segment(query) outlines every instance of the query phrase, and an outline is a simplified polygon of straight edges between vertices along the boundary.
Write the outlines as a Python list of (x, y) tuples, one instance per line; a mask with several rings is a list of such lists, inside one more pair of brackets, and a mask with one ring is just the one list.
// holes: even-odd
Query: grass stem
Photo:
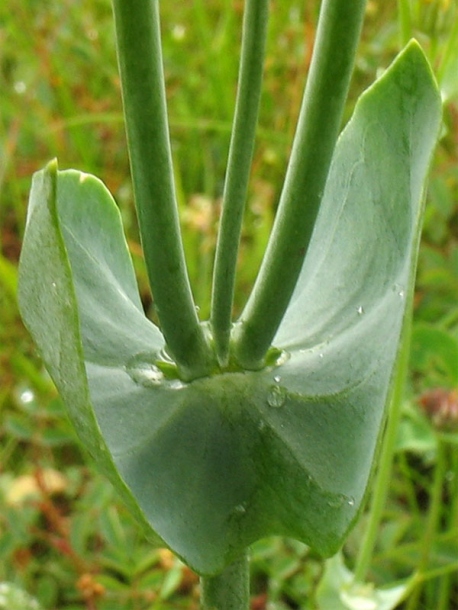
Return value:
[[(417, 568), (418, 573), (421, 575), (426, 571), (434, 542), (435, 535), (439, 522), (443, 501), (443, 490), (448, 463), (446, 455), (446, 444), (439, 440), (434, 476), (430, 498), (430, 502), (425, 532), (421, 544), (420, 559)], [(417, 610), (420, 606), (420, 598), (424, 582), (420, 581), (409, 600), (405, 610)]]

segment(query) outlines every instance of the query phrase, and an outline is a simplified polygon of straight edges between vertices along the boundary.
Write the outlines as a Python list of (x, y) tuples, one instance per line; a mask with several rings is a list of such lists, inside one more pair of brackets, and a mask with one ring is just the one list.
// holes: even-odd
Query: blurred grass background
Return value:
[[(45, 610), (160, 610), (198, 607), (197, 578), (167, 551), (151, 549), (107, 482), (97, 474), (79, 446), (52, 385), (19, 318), (16, 303), (17, 268), (32, 173), (57, 156), (61, 169), (72, 167), (100, 176), (115, 196), (122, 213), (145, 307), (151, 306), (136, 225), (123, 124), (110, 0), (39, 2), (35, 0), (5, 0), (0, 7), (0, 582), (10, 581), (35, 596)], [(418, 278), (409, 378), (390, 494), (369, 577), (380, 586), (413, 574), (424, 551), (424, 537), (438, 452), (445, 455), (440, 513), (427, 559), (428, 567), (417, 608), (451, 610), (458, 609), (458, 144), (458, 7), (456, 0), (369, 0), (365, 25), (346, 115), (347, 120), (358, 95), (394, 57), (411, 33), (421, 41), (439, 77), (445, 104), (443, 135), (432, 170)], [(161, 3), (165, 67), (175, 171), (189, 272), (202, 319), (208, 315), (212, 263), (235, 96), (243, 0), (170, 1)], [(273, 0), (260, 125), (240, 257), (236, 310), (243, 306), (264, 251), (282, 183), (312, 49), (319, 1)], [(269, 538), (253, 548), (253, 610), (314, 609), (313, 593), (324, 563), (302, 544)], [(351, 568), (366, 524), (363, 517), (344, 548)]]

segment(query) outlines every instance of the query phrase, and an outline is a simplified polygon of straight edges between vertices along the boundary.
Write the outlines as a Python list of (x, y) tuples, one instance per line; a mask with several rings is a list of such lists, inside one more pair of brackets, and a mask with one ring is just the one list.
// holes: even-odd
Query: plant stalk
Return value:
[(196, 313), (185, 262), (177, 209), (167, 114), (160, 34), (159, 0), (113, 0), (119, 66), (121, 78), (126, 127), (134, 192), (146, 265), (155, 306), (170, 355), (174, 358), (184, 378), (190, 379), (207, 374), (211, 367), (210, 351)]
[(412, 18), (410, 0), (398, 0), (398, 20), (400, 35), (400, 41), (401, 47), (404, 47), (409, 41), (412, 37)]
[(244, 210), (246, 200), (259, 112), (266, 43), (269, 8), (269, 0), (247, 0), (244, 17), (241, 56), (236, 107), (226, 177), (222, 212), (214, 267), (211, 321), (216, 352), (221, 366), (225, 366), (228, 360), (229, 344), (232, 320), (232, 310), (237, 259)]
[(389, 490), (397, 436), (402, 414), (402, 403), (409, 360), (412, 317), (409, 298), (407, 318), (402, 335), (402, 346), (397, 368), (393, 394), (391, 399), (386, 428), (380, 454), (378, 470), (374, 481), (369, 520), (357, 558), (354, 573), (355, 582), (363, 583), (367, 576), (376, 542)]
[[(437, 456), (431, 493), (426, 528), (421, 545), (420, 559), (416, 569), (421, 576), (426, 571), (434, 542), (436, 531), (438, 526), (443, 504), (443, 492), (445, 477), (447, 471), (446, 444), (439, 439), (438, 444)], [(420, 581), (409, 600), (405, 610), (416, 610), (419, 606), (421, 593), (423, 586), (423, 581)]]
[(323, 0), (318, 26), (316, 43), (300, 113), (296, 135), (274, 226), (263, 262), (250, 298), (234, 331), (233, 348), (239, 364), (248, 369), (260, 369), (263, 365), (265, 355), (271, 344), (287, 308), (299, 276), (310, 241), (321, 201), (335, 145), (339, 131), (361, 29), (366, 0)]
[(250, 598), (249, 575), (249, 563), (248, 554), (246, 551), (239, 559), (230, 565), (218, 576), (201, 578), (201, 610), (249, 610)]

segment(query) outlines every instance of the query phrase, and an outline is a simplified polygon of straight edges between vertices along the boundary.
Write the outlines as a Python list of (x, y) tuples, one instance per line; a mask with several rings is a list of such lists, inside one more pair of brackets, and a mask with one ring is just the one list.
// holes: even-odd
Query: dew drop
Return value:
[(240, 504), (235, 507), (234, 512), (239, 515), (242, 515), (246, 513), (246, 507), (244, 504)]
[(337, 494), (328, 500), (327, 504), (332, 508), (339, 508), (347, 501), (347, 497), (345, 495), (341, 494)]
[(279, 408), (283, 407), (286, 401), (286, 391), (283, 387), (279, 386), (273, 386), (270, 391), (267, 401), (269, 406), (273, 408)]
[(187, 386), (186, 385), (185, 383), (178, 379), (173, 379), (168, 382), (168, 387), (173, 390), (178, 390), (182, 389)]
[(151, 387), (156, 386), (162, 383), (164, 379), (164, 375), (160, 369), (150, 362), (146, 361), (143, 354), (133, 357), (126, 367), (126, 370), (134, 382), (145, 387)]
[(358, 315), (362, 315), (364, 312), (364, 308), (361, 306), (360, 305), (357, 309), (357, 311)]
[(402, 290), (398, 292), (398, 296), (402, 299), (404, 299), (405, 295), (405, 292)]
[(322, 353), (321, 354), (320, 352), (319, 357), (321, 360), (324, 356), (324, 354)]
[(277, 383), (280, 383), (281, 379), (282, 378), (278, 375), (274, 377), (274, 381)]
[(352, 497), (350, 497), (347, 501), (348, 505), (350, 506), (354, 506), (355, 504), (355, 499)]
[(35, 398), (34, 392), (29, 389), (27, 389), (22, 391), (19, 398), (20, 398), (21, 403), (25, 404), (29, 404), (33, 402)]
[(52, 282), (52, 284), (51, 284), (53, 288), (56, 288), (57, 285), (56, 282)]

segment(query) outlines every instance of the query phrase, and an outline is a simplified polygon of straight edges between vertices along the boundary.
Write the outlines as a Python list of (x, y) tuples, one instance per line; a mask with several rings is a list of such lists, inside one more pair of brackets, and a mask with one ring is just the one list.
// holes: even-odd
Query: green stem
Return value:
[(398, 0), (398, 19), (400, 34), (400, 39), (401, 47), (404, 47), (409, 41), (412, 37), (412, 18), (410, 0)]
[[(455, 447), (451, 447), (449, 453), (449, 472), (454, 474), (453, 478), (449, 485), (448, 495), (451, 499), (447, 519), (447, 524), (449, 532), (458, 531), (458, 480), (456, 474), (458, 471), (458, 453)], [(439, 587), (437, 610), (448, 610), (449, 606), (451, 592), (453, 587), (453, 581), (450, 574), (446, 574), (441, 576)]]
[(436, 610), (449, 610), (452, 587), (452, 580), (449, 573), (440, 577), (439, 589), (438, 594), (437, 605)]
[[(420, 575), (425, 572), (428, 566), (430, 556), (442, 508), (443, 498), (443, 488), (447, 469), (446, 448), (446, 444), (439, 440), (438, 445), (437, 458), (435, 467), (433, 484), (430, 499), (430, 504), (425, 532), (422, 541), (420, 558), (417, 569)], [(407, 605), (407, 610), (416, 610), (419, 606), (422, 582), (416, 588), (411, 596)]]
[(221, 65), (219, 61), (215, 61), (215, 56), (218, 49), (218, 44), (214, 41), (220, 37), (219, 24), (210, 18), (209, 3), (205, 0), (193, 0), (192, 4), (193, 10), (192, 17), (199, 40), (206, 58), (209, 60), (206, 67), (206, 78), (208, 79), (206, 85), (212, 92), (214, 99), (218, 100), (217, 117), (224, 120), (231, 117), (233, 109), (231, 96), (227, 95), (228, 90), (225, 70), (221, 70)]
[(275, 223), (257, 280), (239, 323), (234, 330), (234, 353), (241, 366), (250, 369), (262, 368), (265, 355), (270, 346), (286, 310), (295, 287), (312, 234), (340, 126), (361, 29), (366, 0), (323, 0), (318, 26), (316, 43), (289, 165)]
[(195, 309), (186, 268), (180, 231), (175, 193), (167, 115), (160, 35), (159, 0), (113, 0), (118, 54), (133, 185), (145, 259), (155, 305), (169, 352), (176, 361), (184, 378), (192, 378), (204, 375), (210, 370), (210, 353)]
[[(443, 81), (447, 71), (455, 59), (456, 55), (456, 46), (458, 38), (458, 9), (456, 6), (451, 17), (451, 22), (453, 25), (450, 32), (449, 31), (447, 42), (441, 50), (442, 51), (440, 64), (437, 70), (437, 78), (440, 85), (444, 85)], [(447, 94), (450, 92), (446, 91), (444, 92)]]
[(213, 279), (211, 322), (217, 355), (222, 366), (227, 365), (236, 267), (243, 215), (246, 200), (259, 111), (266, 42), (269, 7), (269, 0), (247, 0), (244, 17), (242, 46), (237, 99), (223, 200), (223, 208), (217, 246)]
[(201, 606), (202, 610), (248, 610), (250, 601), (249, 580), (249, 566), (248, 553), (244, 553), (242, 557), (227, 567), (222, 574), (212, 577), (202, 577), (201, 582)]
[(395, 451), (395, 446), (402, 413), (402, 404), (410, 351), (411, 319), (412, 314), (408, 313), (409, 318), (407, 319), (402, 338), (402, 346), (397, 367), (395, 382), (387, 423), (380, 454), (378, 471), (373, 486), (374, 490), (371, 505), (369, 520), (357, 558), (354, 573), (355, 582), (364, 582), (366, 578), (370, 565), (373, 552), (380, 529), (380, 525), (386, 501), (390, 488), (390, 482)]

